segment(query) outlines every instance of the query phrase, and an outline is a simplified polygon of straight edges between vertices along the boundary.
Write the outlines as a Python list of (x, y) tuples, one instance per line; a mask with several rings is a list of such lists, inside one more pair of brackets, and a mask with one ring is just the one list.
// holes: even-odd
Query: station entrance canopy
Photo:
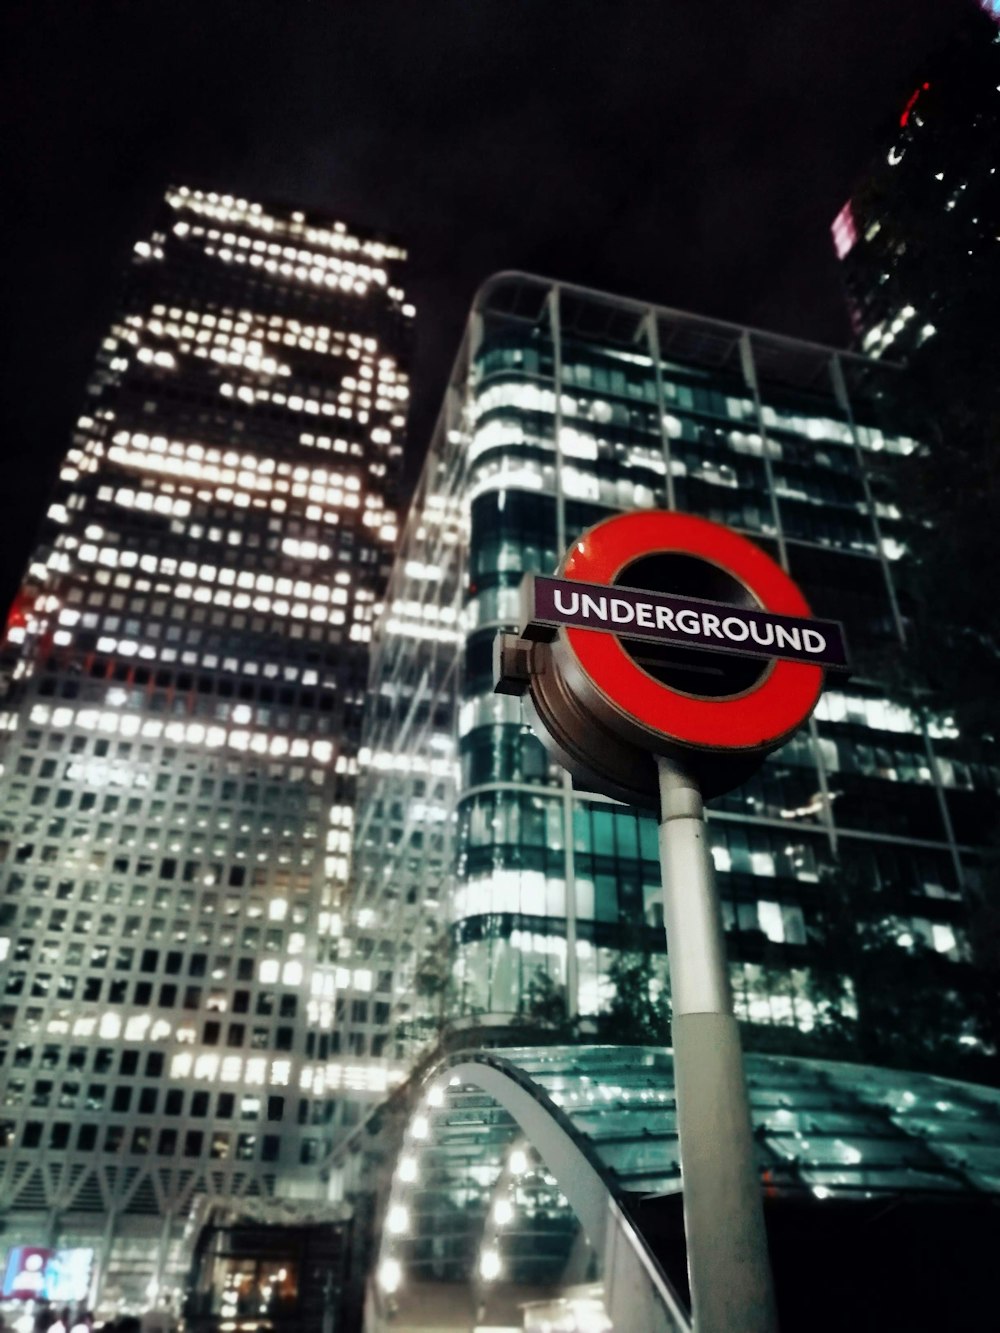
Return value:
[[(672, 1061), (669, 1050), (640, 1047), (564, 1046), (458, 1052), (437, 1065), (423, 1083), (406, 1127), (387, 1203), (367, 1329), (422, 1327), (417, 1311), (435, 1307), (441, 1327), (447, 1327), (448, 1292), (457, 1293), (467, 1328), (470, 1299), (490, 1327), (573, 1327), (573, 1309), (587, 1313), (580, 1327), (671, 1333), (689, 1329)], [(942, 1267), (959, 1264), (966, 1280), (990, 1273), (989, 1255), (1000, 1239), (1000, 1092), (934, 1076), (830, 1062), (750, 1054), (746, 1058), (753, 1122), (783, 1327), (826, 1327), (815, 1307), (800, 1326), (796, 1301), (816, 1300), (816, 1284), (868, 1282), (850, 1245), (873, 1248), (886, 1268), (932, 1225)], [(915, 1305), (934, 1311), (934, 1262), (926, 1273), (905, 1272)], [(962, 1300), (950, 1277), (937, 1300)]]

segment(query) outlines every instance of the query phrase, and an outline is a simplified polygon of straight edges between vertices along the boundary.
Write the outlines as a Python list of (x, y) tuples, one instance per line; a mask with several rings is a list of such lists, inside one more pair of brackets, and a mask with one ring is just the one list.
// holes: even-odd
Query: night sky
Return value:
[(424, 451), (473, 292), (488, 274), (512, 267), (839, 345), (848, 339), (828, 224), (897, 116), (924, 57), (943, 42), (970, 0), (766, 0), (744, 4), (695, 0), (33, 0), (8, 1), (2, 23), (2, 184), (8, 233), (4, 255), (6, 337), (0, 598), (9, 599), (31, 545), (57, 461), (66, 447), (95, 349), (114, 310), (122, 269), (168, 181), (311, 207), (396, 234), (410, 251), (409, 290), (418, 309), (409, 476)]

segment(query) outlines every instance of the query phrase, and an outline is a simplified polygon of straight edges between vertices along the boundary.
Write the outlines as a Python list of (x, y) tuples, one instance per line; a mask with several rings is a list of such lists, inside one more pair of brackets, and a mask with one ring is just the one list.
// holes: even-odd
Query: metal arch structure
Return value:
[[(689, 1311), (618, 1199), (614, 1173), (604, 1165), (588, 1140), (542, 1086), (501, 1053), (486, 1050), (456, 1054), (434, 1067), (422, 1084), (426, 1093), (410, 1122), (410, 1129), (436, 1107), (438, 1115), (448, 1117), (447, 1091), (479, 1090), (507, 1115), (510, 1126), (509, 1143), (523, 1137), (556, 1182), (598, 1262), (603, 1286), (603, 1302), (610, 1328), (617, 1330), (642, 1328), (645, 1333), (690, 1333), (692, 1326)], [(394, 1246), (391, 1225), (384, 1227), (377, 1273)], [(366, 1330), (381, 1328), (381, 1321), (370, 1318), (374, 1312), (370, 1303)], [(368, 1299), (380, 1303), (386, 1299), (374, 1289)], [(491, 1201), (495, 1198), (495, 1180), (487, 1192)], [(489, 1221), (482, 1216), (484, 1234)]]
[(558, 1182), (602, 1264), (605, 1307), (614, 1329), (641, 1328), (649, 1333), (680, 1333), (692, 1327), (688, 1314), (665, 1274), (615, 1197), (611, 1179), (567, 1118), (546, 1093), (513, 1065), (485, 1052), (463, 1059), (447, 1067), (448, 1077), (479, 1085), (510, 1112)]

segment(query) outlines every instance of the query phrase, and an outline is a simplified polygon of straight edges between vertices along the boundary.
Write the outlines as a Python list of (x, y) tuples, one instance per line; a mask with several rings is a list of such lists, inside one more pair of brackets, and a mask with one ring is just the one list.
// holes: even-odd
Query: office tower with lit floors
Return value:
[(404, 253), (395, 242), (333, 219), (188, 188), (170, 188), (145, 239), (135, 245), (119, 310), (99, 352), (87, 399), (8, 624), (3, 647), (0, 933), (2, 1079), (0, 1191), (7, 1243), (89, 1254), (90, 1296), (98, 1277), (105, 1308), (131, 1309), (163, 1299), (186, 1260), (180, 1242), (215, 1207), (257, 1208), (311, 1194), (336, 1094), (334, 987), (372, 622), (396, 542), (396, 486), (407, 406), (407, 352), (413, 313), (400, 286)]
[(997, 235), (1000, 216), (1000, 13), (995, 6), (969, 2), (948, 44), (915, 69), (911, 88), (900, 104), (895, 119), (879, 136), (879, 149), (831, 226), (857, 344), (870, 357), (904, 360), (923, 350), (922, 362), (933, 364), (936, 339), (994, 346), (998, 292)]
[(742, 787), (712, 803), (712, 837), (730, 934), (744, 956), (734, 967), (734, 987), (745, 1020), (792, 1030), (812, 1030), (822, 1008), (810, 965), (822, 968), (822, 878), (832, 855), (857, 862), (875, 885), (898, 884), (899, 933), (959, 967), (966, 949), (959, 883), (967, 850), (982, 833), (976, 790), (990, 791), (994, 775), (971, 767), (947, 720), (923, 724), (864, 674), (865, 665), (899, 641), (893, 566), (901, 551), (898, 511), (872, 497), (867, 461), (908, 454), (914, 442), (893, 429), (890, 390), (898, 371), (846, 353), (522, 276), (488, 282), (477, 302), (402, 541), (373, 648), (372, 705), (363, 728), (368, 764), (359, 803), (353, 909), (361, 922), (400, 932), (395, 963), (418, 979), (396, 987), (403, 1025), (424, 1023), (444, 914), (451, 934), (447, 1019), (524, 1014), (528, 992), (541, 973), (567, 995), (568, 1017), (594, 1018), (601, 1008), (608, 966), (631, 929), (651, 932), (639, 942), (662, 954), (655, 821), (602, 798), (578, 794), (522, 719), (520, 701), (493, 693), (493, 645), (497, 630), (515, 625), (522, 574), (553, 573), (575, 536), (613, 512), (659, 506), (699, 514), (744, 532), (789, 569), (819, 615), (844, 622), (856, 661), (852, 680), (830, 680), (812, 722)]
[[(845, 1294), (834, 1315), (869, 1297), (865, 1266), (849, 1247), (868, 1215), (892, 1214), (878, 1240), (885, 1273), (909, 1274), (904, 1308), (934, 1310), (936, 1297), (912, 1281), (912, 1245), (903, 1222), (940, 1197), (953, 1201), (939, 1251), (924, 1265), (957, 1300), (946, 1266), (982, 1253), (978, 1200), (1000, 1194), (998, 1094), (955, 1079), (985, 1080), (990, 1045), (977, 1012), (965, 888), (974, 880), (997, 773), (976, 760), (949, 718), (920, 715), (888, 692), (876, 669), (902, 647), (895, 570), (902, 549), (899, 510), (872, 492), (874, 466), (889, 469), (915, 447), (896, 420), (892, 389), (899, 369), (846, 352), (527, 275), (507, 272), (488, 280), (476, 296), (374, 634), (349, 929), (368, 957), (384, 957), (372, 1005), (347, 1014), (348, 1038), (364, 1042), (390, 1078), (415, 1069), (405, 1116), (376, 1114), (333, 1155), (347, 1192), (367, 1188), (369, 1143), (381, 1132), (395, 1168), (384, 1197), (367, 1330), (403, 1325), (425, 1299), (456, 1329), (474, 1298), (487, 1326), (686, 1329), (680, 1178), (669, 1035), (669, 991), (656, 818), (585, 789), (551, 760), (515, 697), (494, 692), (494, 640), (520, 624), (519, 586), (525, 573), (552, 574), (581, 533), (618, 511), (666, 508), (704, 516), (745, 534), (792, 574), (817, 616), (844, 622), (855, 674), (830, 680), (812, 719), (743, 786), (710, 802), (708, 832), (720, 896), (735, 1009), (744, 1033), (752, 1109), (775, 1251), (783, 1328), (828, 1328), (815, 1296), (835, 1266)], [(638, 1316), (647, 1286), (657, 1319)]]

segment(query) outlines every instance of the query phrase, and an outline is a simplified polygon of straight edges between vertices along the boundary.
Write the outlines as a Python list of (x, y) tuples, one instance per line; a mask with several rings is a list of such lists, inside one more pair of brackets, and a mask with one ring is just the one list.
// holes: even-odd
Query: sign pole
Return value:
[(661, 815), (659, 842), (673, 1014), (672, 1025), (677, 1113), (688, 1264), (695, 1333), (777, 1333), (777, 1320), (739, 1034), (733, 1007), (713, 864), (707, 842), (703, 801), (698, 783), (672, 760), (658, 756)]

